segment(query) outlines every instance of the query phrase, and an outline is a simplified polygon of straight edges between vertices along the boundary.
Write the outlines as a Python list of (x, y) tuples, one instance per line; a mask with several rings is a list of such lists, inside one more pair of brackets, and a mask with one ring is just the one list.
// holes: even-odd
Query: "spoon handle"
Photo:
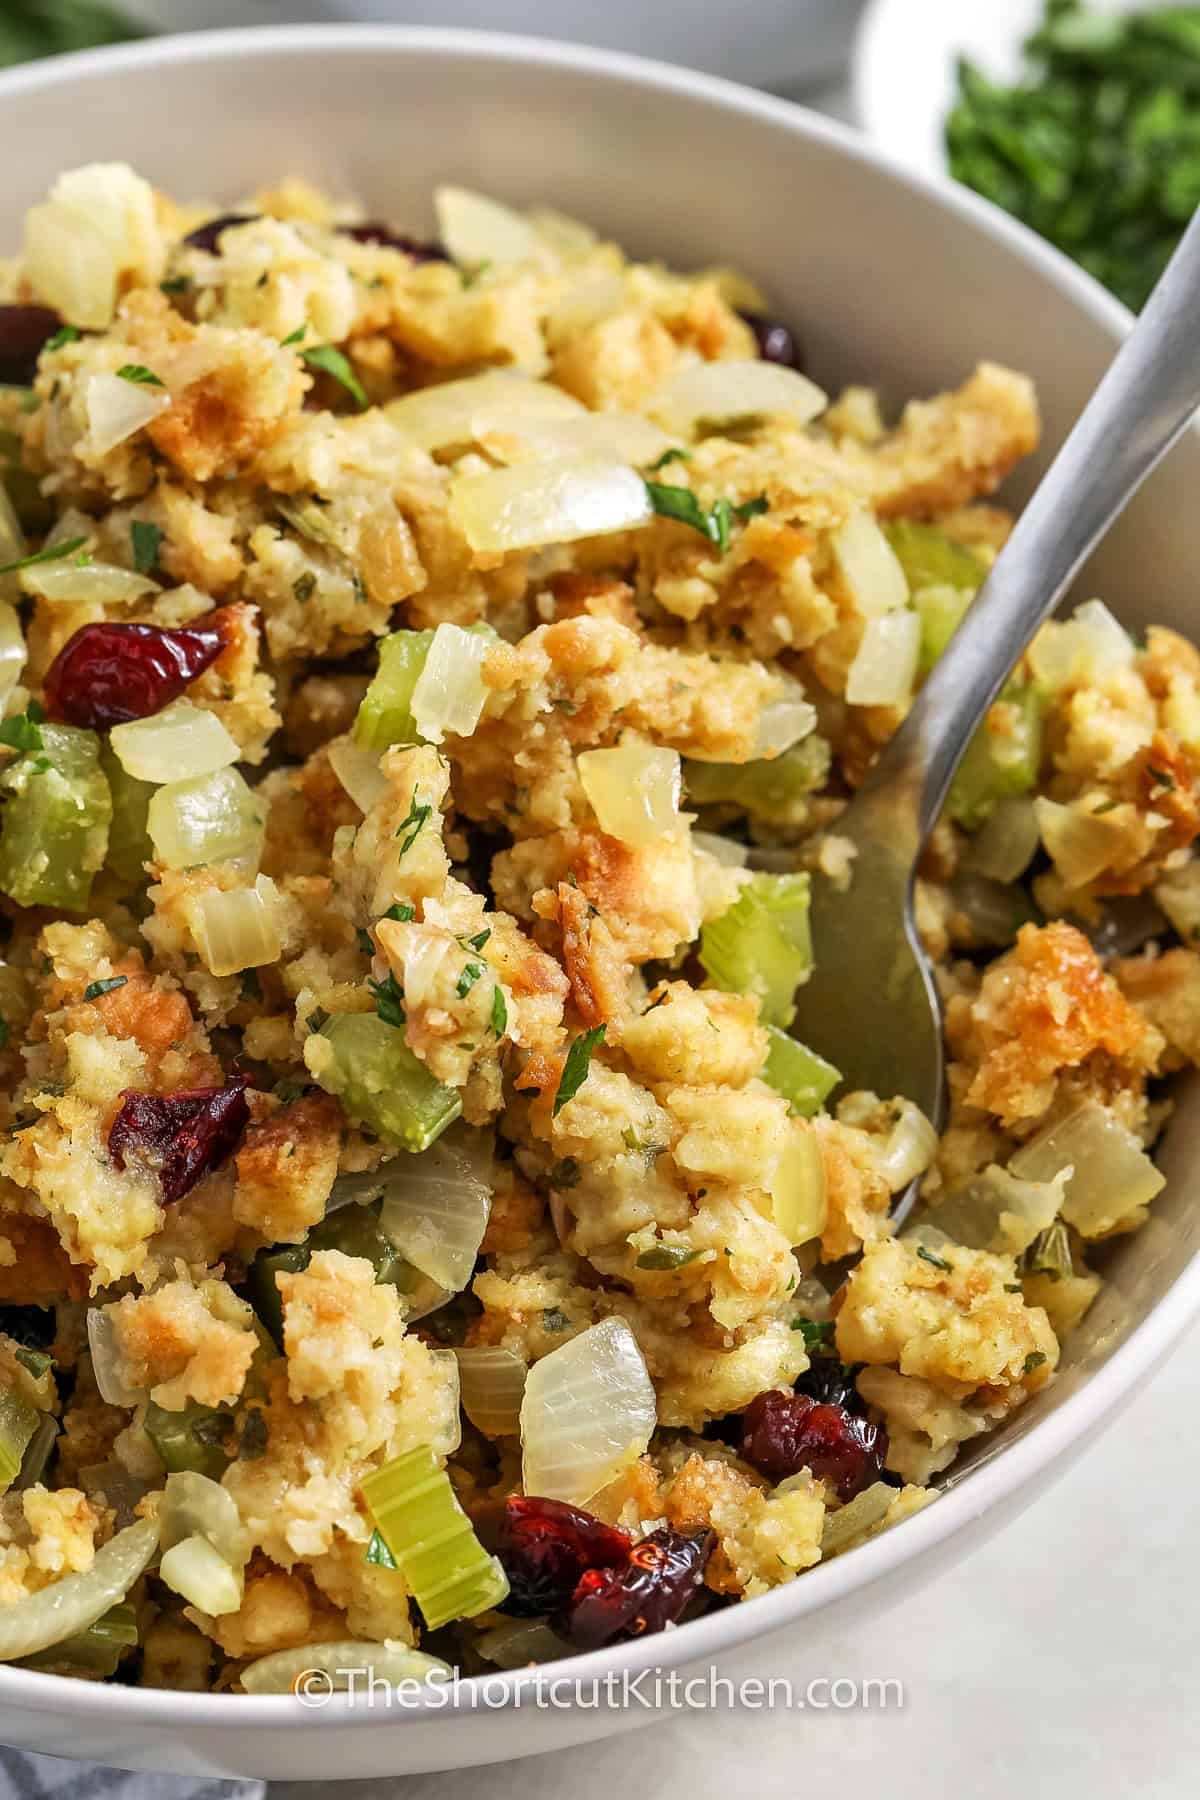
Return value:
[(860, 799), (883, 804), (894, 841), (903, 835), (903, 852), (917, 853), (937, 819), (959, 761), (1021, 650), (1062, 598), (1082, 564), (1200, 406), (1200, 212), (1193, 219), (1143, 311), (1024, 511), (959, 629), (920, 690), (905, 721), (879, 758)]

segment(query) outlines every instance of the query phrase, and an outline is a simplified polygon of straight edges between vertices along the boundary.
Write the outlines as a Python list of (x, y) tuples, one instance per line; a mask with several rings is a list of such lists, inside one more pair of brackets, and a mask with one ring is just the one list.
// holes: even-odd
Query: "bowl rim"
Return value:
[[(290, 1695), (199, 1694), (120, 1687), (0, 1665), (0, 1703), (112, 1725), (156, 1728), (221, 1726), (262, 1731), (396, 1725), (520, 1708), (522, 1690), (556, 1678), (585, 1684), (705, 1661), (784, 1628), (880, 1580), (900, 1564), (932, 1552), (1056, 1463), (1098, 1426), (1157, 1364), (1200, 1311), (1200, 1258), (1197, 1251), (1163, 1297), (1120, 1347), (1047, 1417), (939, 1496), (934, 1504), (854, 1551), (760, 1597), (648, 1638), (517, 1671), (464, 1679), (448, 1700), (400, 1710), (354, 1706), (355, 1695), (335, 1694), (320, 1709), (306, 1710)], [(1071, 261), (994, 206), (966, 190), (913, 171), (853, 129), (794, 104), (717, 77), (640, 57), (500, 32), (397, 26), (329, 24), (255, 27), (183, 33), (68, 55), (0, 74), (0, 99), (67, 86), (78, 80), (177, 63), (266, 62), (277, 56), (362, 54), (487, 59), (575, 74), (701, 101), (712, 110), (746, 117), (818, 143), (954, 213), (1027, 264), (1070, 299), (1117, 343), (1132, 321), (1128, 311)]]

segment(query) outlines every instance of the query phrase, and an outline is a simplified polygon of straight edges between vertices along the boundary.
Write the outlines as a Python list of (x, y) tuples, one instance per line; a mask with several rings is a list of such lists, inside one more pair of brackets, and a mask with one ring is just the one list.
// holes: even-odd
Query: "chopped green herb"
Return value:
[(382, 917), (399, 922), (411, 922), (415, 917), (415, 910), (413, 906), (407, 903), (397, 902), (388, 908)]
[(399, 851), (400, 858), (404, 857), (412, 846), (432, 814), (432, 806), (428, 803), (419, 803), (415, 794), (408, 814), (395, 833), (397, 839), (407, 831)]
[(555, 1307), (543, 1309), (542, 1319), (544, 1332), (554, 1333), (570, 1328), (571, 1321), (561, 1309)]
[(365, 1553), (365, 1561), (369, 1564), (395, 1570), (398, 1565), (381, 1533), (376, 1529), (369, 1540)]
[(248, 1408), (238, 1443), (238, 1461), (257, 1461), (264, 1455), (268, 1446), (269, 1432), (266, 1415), (258, 1406)]
[(606, 1024), (600, 1024), (586, 1031), (573, 1041), (568, 1051), (553, 1105), (554, 1117), (573, 1098), (587, 1079), (593, 1049), (605, 1040)]
[(106, 979), (102, 979), (91, 982), (84, 990), (83, 998), (84, 1002), (93, 1002), (103, 995), (121, 988), (127, 984), (128, 978), (122, 975)]
[(363, 954), (369, 957), (373, 957), (375, 953), (375, 945), (370, 932), (360, 927), (355, 934), (358, 947)]
[(0, 725), (0, 744), (19, 751), (42, 750), (43, 740), (39, 725), (40, 721), (34, 716), (34, 708), (32, 704), (27, 712), (5, 720)]
[(808, 1317), (801, 1316), (793, 1319), (790, 1329), (802, 1331), (805, 1349), (810, 1353), (825, 1351), (834, 1348), (834, 1321), (818, 1321)]
[(677, 1270), (694, 1260), (700, 1254), (699, 1250), (678, 1245), (670, 1245), (660, 1243), (641, 1253), (637, 1258), (637, 1267), (646, 1271), (665, 1272)]
[(308, 329), (307, 321), (280, 340), (280, 347), (288, 347), (300, 343), (306, 334)]
[(57, 545), (47, 547), (0, 567), (0, 575), (10, 574), (33, 566), (65, 559), (86, 545), (87, 541), (86, 537), (80, 536), (63, 542)]
[(313, 571), (306, 571), (293, 582), (292, 589), (294, 596), (300, 604), (305, 604), (311, 597), (316, 588), (317, 579)]
[(244, 1002), (260, 1003), (263, 999), (263, 995), (259, 977), (256, 969), (248, 969), (242, 975), (239, 989), (240, 999)]
[(1057, 1219), (1036, 1237), (1024, 1254), (1022, 1266), (1027, 1274), (1044, 1274), (1056, 1281), (1073, 1275), (1074, 1271), (1068, 1230), (1062, 1219)]
[(470, 947), (477, 951), (482, 951), (491, 936), (491, 930), (488, 928), (465, 940)]
[(154, 372), (144, 365), (131, 363), (122, 365), (116, 372), (118, 377), (134, 385), (144, 385), (164, 388), (164, 383)]
[(461, 973), (456, 986), (457, 997), (465, 998), (483, 974), (483, 965), (471, 962), (465, 965)]
[(156, 566), (164, 533), (161, 527), (149, 521), (133, 520), (130, 527), (132, 550), (135, 567), (139, 573), (146, 574)]
[(383, 981), (369, 980), (367, 985), (375, 1000), (378, 1017), (385, 1023), (398, 1029), (402, 1029), (406, 1021), (402, 990), (398, 986), (394, 975), (389, 973)]
[(186, 275), (177, 275), (163, 280), (160, 284), (160, 289), (164, 294), (171, 295), (183, 294), (191, 290), (192, 284), (191, 278)]
[(921, 1244), (917, 1246), (916, 1253), (918, 1257), (943, 1272), (952, 1272), (952, 1264)]
[(311, 1032), (321, 1032), (331, 1016), (325, 1009), (317, 1006), (307, 1017), (306, 1024)]
[(580, 1165), (574, 1157), (567, 1157), (555, 1163), (550, 1169), (547, 1179), (550, 1187), (559, 1191), (568, 1190), (578, 1185), (582, 1173)]
[(768, 509), (767, 495), (763, 494), (747, 501), (734, 505), (733, 512), (743, 522), (766, 513)]
[(1147, 772), (1160, 788), (1168, 792), (1176, 791), (1177, 784), (1173, 775), (1169, 771), (1147, 765)]
[(53, 1358), (49, 1353), (21, 1346), (14, 1351), (16, 1360), (36, 1379), (40, 1379), (53, 1365)]
[(1047, 1358), (1045, 1353), (1036, 1350), (1028, 1353), (1024, 1359), (1023, 1368), (1023, 1374), (1028, 1375), (1046, 1363)]
[(332, 345), (322, 345), (300, 351), (303, 361), (311, 368), (324, 372), (340, 383), (352, 397), (361, 410), (366, 410), (369, 404), (367, 396), (349, 361), (343, 353)]
[(491, 1026), (497, 1038), (501, 1038), (506, 1034), (508, 1023), (508, 1013), (506, 1000), (501, 984), (497, 981), (493, 993), (491, 1012)]
[(691, 461), (692, 453), (680, 447), (672, 447), (666, 451), (657, 459), (649, 465), (649, 473), (655, 473), (676, 461)]
[(80, 338), (81, 334), (78, 328), (69, 324), (64, 324), (47, 340), (43, 347), (44, 351), (55, 351)]

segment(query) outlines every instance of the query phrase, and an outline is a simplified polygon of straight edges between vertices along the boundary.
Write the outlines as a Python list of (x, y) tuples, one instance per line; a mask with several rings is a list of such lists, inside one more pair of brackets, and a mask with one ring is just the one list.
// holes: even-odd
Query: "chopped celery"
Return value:
[(108, 786), (99, 764), (99, 741), (95, 733), (70, 726), (39, 724), (39, 744), (17, 756), (0, 777), (4, 800), (0, 821), (0, 889), (21, 906), (46, 905), (78, 911), (87, 907), (94, 875), (105, 861), (112, 807)]
[(832, 756), (828, 742), (814, 733), (771, 760), (758, 760), (741, 765), (686, 761), (683, 766), (684, 784), (688, 800), (694, 804), (728, 806), (770, 825), (804, 824), (807, 816), (806, 796), (821, 787), (829, 774)]
[(903, 570), (913, 595), (927, 587), (952, 587), (973, 593), (981, 584), (987, 572), (985, 564), (974, 553), (935, 526), (900, 518), (884, 526), (885, 535)]
[(809, 877), (802, 873), (783, 875), (757, 873), (742, 887), (737, 902), (723, 914), (703, 927), (700, 942), (700, 961), (712, 983), (727, 991), (758, 996), (764, 1022), (786, 1028), (795, 1015), (794, 992), (812, 971), (812, 951), (809, 924)]
[(970, 591), (944, 585), (920, 589), (914, 597), (913, 606), (920, 620), (921, 632), (918, 672), (923, 675), (927, 674), (945, 650), (974, 597)]
[(154, 852), (147, 828), (147, 816), (154, 785), (129, 775), (106, 743), (101, 749), (101, 765), (110, 790), (112, 809), (107, 858), (108, 865), (122, 880), (140, 886), (145, 878), (145, 864), (153, 858)]
[(437, 1464), (429, 1447), (423, 1445), (390, 1461), (363, 1481), (361, 1490), (378, 1529), (423, 1614), (430, 1631), (453, 1620), (475, 1616), (502, 1603), (509, 1591), (509, 1582), (497, 1558), (487, 1554), (456, 1497), (447, 1474)]
[(169, 1472), (193, 1471), (218, 1481), (232, 1458), (225, 1446), (232, 1438), (232, 1414), (229, 1410), (213, 1408), (192, 1401), (181, 1411), (168, 1411), (151, 1400), (147, 1406), (144, 1423), (146, 1434)]
[(282, 1346), (283, 1319), (282, 1314), (282, 1301), (276, 1278), (279, 1273), (296, 1273), (307, 1267), (312, 1253), (307, 1243), (291, 1245), (280, 1245), (260, 1250), (249, 1263), (246, 1276), (247, 1295), (256, 1313), (278, 1346)]
[(379, 648), (378, 669), (359, 707), (354, 726), (354, 741), (362, 747), (380, 751), (394, 744), (415, 744), (420, 741), (411, 708), (413, 695), (434, 638), (433, 630), (413, 631), (399, 630), (382, 639)]
[(40, 1670), (64, 1670), (93, 1677), (108, 1678), (115, 1674), (122, 1655), (138, 1643), (137, 1619), (134, 1607), (125, 1601), (113, 1606), (90, 1626), (45, 1650), (24, 1659), (20, 1666)]
[(791, 1112), (806, 1118), (816, 1113), (841, 1079), (841, 1073), (817, 1054), (775, 1026), (768, 1025), (768, 1053), (761, 1077), (788, 1101)]
[[(1044, 701), (1033, 684), (1010, 681), (988, 720), (978, 729), (965, 754), (952, 783), (947, 802), (948, 815), (970, 832), (981, 828), (1002, 799), (1031, 791), (1036, 785), (1041, 765)], [(1001, 708), (1004, 722), (1003, 735), (993, 727), (992, 720)]]
[(416, 1273), (379, 1226), (380, 1202), (368, 1205), (350, 1204), (339, 1209), (313, 1227), (302, 1244), (277, 1246), (259, 1251), (251, 1262), (247, 1274), (249, 1296), (256, 1313), (277, 1344), (282, 1344), (282, 1304), (276, 1279), (278, 1273), (294, 1273), (306, 1268), (315, 1251), (336, 1249), (349, 1256), (368, 1259), (375, 1269), (376, 1281), (389, 1283), (406, 1293), (416, 1285)]
[(19, 1475), (24, 1454), (39, 1424), (40, 1416), (37, 1410), (11, 1392), (0, 1392), (0, 1493), (6, 1492)]
[(309, 1057), (309, 1066), (320, 1085), (340, 1099), (351, 1116), (410, 1152), (426, 1150), (462, 1111), (459, 1093), (437, 1081), (407, 1046), (402, 1030), (371, 1014), (339, 1014), (328, 1019), (318, 1035), (325, 1041), (321, 1051)]

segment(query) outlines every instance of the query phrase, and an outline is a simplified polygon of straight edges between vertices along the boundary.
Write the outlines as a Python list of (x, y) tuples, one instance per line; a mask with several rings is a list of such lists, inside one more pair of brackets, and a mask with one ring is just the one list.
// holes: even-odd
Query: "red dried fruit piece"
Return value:
[(0, 304), (0, 383), (28, 387), (34, 380), (39, 355), (45, 344), (61, 325), (60, 317), (53, 309), (37, 304)]
[(438, 243), (423, 242), (401, 233), (396, 232), (384, 222), (370, 221), (353, 226), (339, 227), (340, 232), (359, 243), (386, 247), (403, 252), (417, 263), (436, 261), (450, 262), (450, 258)]
[(500, 1610), (519, 1616), (557, 1615), (567, 1607), (581, 1577), (588, 1571), (623, 1566), (629, 1557), (633, 1541), (628, 1534), (567, 1503), (544, 1498), (516, 1496), (507, 1500), (496, 1543), (496, 1552), (510, 1581), (510, 1594)]
[(814, 1477), (829, 1482), (843, 1501), (848, 1501), (881, 1476), (889, 1445), (885, 1428), (850, 1412), (845, 1406), (816, 1401), (806, 1394), (770, 1391), (757, 1396), (744, 1413), (742, 1454), (749, 1463), (769, 1479), (778, 1481), (809, 1467)]
[(241, 1074), (232, 1074), (220, 1088), (188, 1090), (162, 1096), (127, 1090), (108, 1136), (108, 1149), (116, 1165), (123, 1170), (129, 1154), (158, 1174), (164, 1204), (177, 1202), (233, 1152), (249, 1122), (250, 1112), (245, 1093), (250, 1079)]
[(565, 1622), (570, 1642), (586, 1650), (656, 1632), (678, 1620), (702, 1582), (704, 1570), (716, 1542), (715, 1534), (707, 1528), (697, 1534), (687, 1535), (662, 1527), (635, 1544), (624, 1567), (588, 1570), (577, 1584)]
[(742, 313), (741, 317), (750, 327), (754, 334), (760, 359), (803, 372), (804, 358), (796, 337), (788, 326), (778, 320), (760, 314)]
[(180, 695), (188, 684), (213, 663), (223, 649), (223, 634), (211, 627), (161, 628), (143, 624), (97, 622), (83, 626), (66, 643), (47, 671), (43, 692), (44, 705), (50, 718), (97, 731), (156, 713)]
[(218, 241), (222, 232), (228, 228), (238, 225), (254, 222), (262, 215), (253, 214), (229, 213), (209, 221), (185, 236), (183, 242), (188, 245), (215, 255), (218, 250)]

